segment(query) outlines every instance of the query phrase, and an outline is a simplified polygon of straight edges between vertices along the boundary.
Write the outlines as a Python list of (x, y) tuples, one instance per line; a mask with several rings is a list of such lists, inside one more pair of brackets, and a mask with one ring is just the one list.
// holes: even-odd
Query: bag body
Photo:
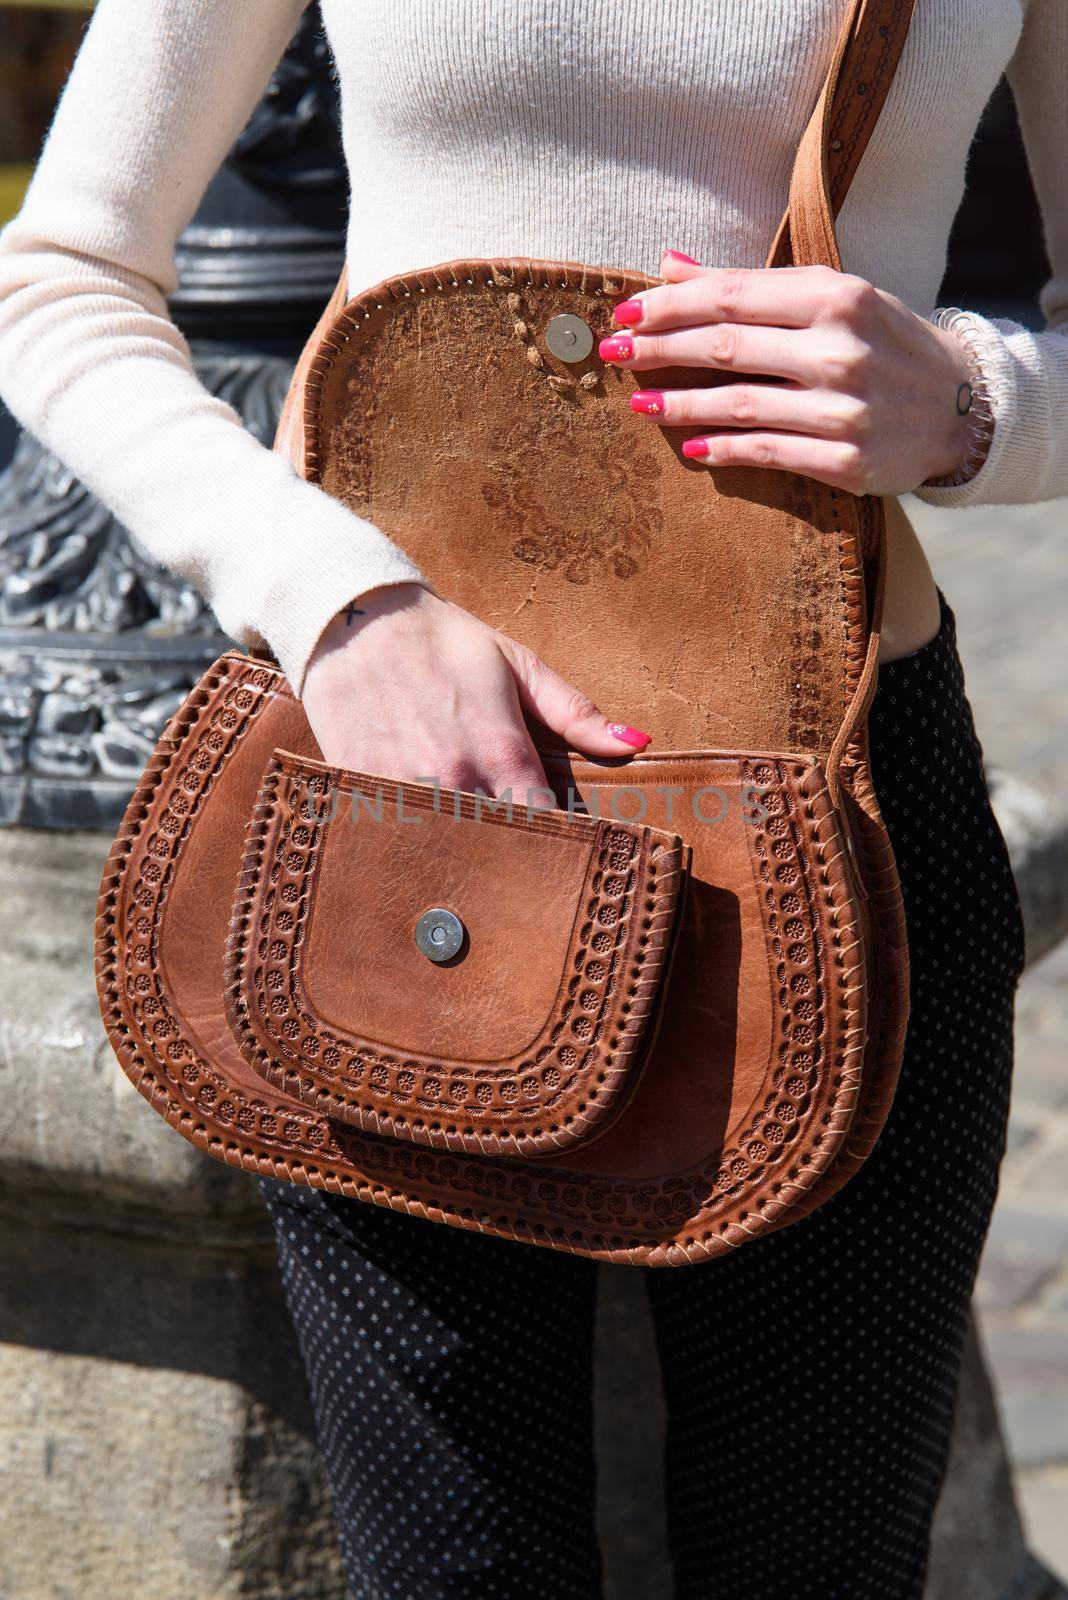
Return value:
[[(230, 1163), (464, 1227), (616, 1261), (665, 1266), (701, 1261), (805, 1214), (846, 1181), (872, 1148), (893, 1096), (907, 1021), (907, 955), (899, 885), (867, 763), (866, 718), (875, 680), (885, 562), (883, 506), (786, 473), (695, 467), (679, 451), (688, 429), (652, 428), (629, 411), (634, 376), (598, 360), (614, 304), (658, 280), (606, 267), (514, 259), (466, 260), (395, 277), (352, 298), (343, 279), (301, 358), (275, 441), (302, 474), (394, 536), (444, 595), (530, 647), (604, 705), (621, 705), (655, 737), (649, 753), (594, 763), (532, 726), (558, 805), (548, 812), (327, 766), (278, 666), (232, 651), (215, 663), (170, 723), (134, 795), (104, 875), (97, 926), (100, 1009), (122, 1066), (158, 1111), (204, 1150)], [(833, 220), (892, 76), (909, 17), (901, 0), (856, 0), (794, 168), (789, 209), (771, 263), (838, 264)], [(641, 376), (660, 389), (707, 383), (710, 374), (679, 368)]]

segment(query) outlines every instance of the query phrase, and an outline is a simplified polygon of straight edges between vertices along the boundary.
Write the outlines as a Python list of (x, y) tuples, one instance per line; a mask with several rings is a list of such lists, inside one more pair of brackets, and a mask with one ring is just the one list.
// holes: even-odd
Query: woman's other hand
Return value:
[(609, 721), (587, 696), (558, 676), (531, 651), (416, 583), (374, 590), (332, 619), (317, 643), (305, 673), (301, 701), (327, 763), (406, 781), (435, 781), (444, 787), (501, 796), (510, 789), (516, 805), (549, 804), (544, 771), (524, 721), (524, 712), (548, 726), (576, 750), (592, 756), (619, 758), (646, 746), (649, 736), (624, 724)]
[(775, 468), (805, 475), (855, 494), (896, 495), (956, 472), (968, 451), (969, 366), (959, 339), (919, 317), (900, 301), (857, 277), (822, 267), (722, 270), (706, 268), (677, 252), (668, 251), (660, 271), (668, 281), (616, 306), (615, 314), (624, 331), (600, 343), (601, 358), (635, 371), (678, 365), (743, 376), (735, 381), (667, 391), (640, 390), (631, 396), (631, 407), (661, 424), (694, 426), (701, 434), (684, 442), (684, 453), (704, 465)]

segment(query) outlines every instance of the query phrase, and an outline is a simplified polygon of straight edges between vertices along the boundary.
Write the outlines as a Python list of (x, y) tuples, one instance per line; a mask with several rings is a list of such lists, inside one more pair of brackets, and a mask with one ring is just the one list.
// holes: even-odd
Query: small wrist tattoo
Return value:
[(967, 444), (956, 470), (941, 477), (925, 480), (924, 488), (962, 488), (978, 475), (986, 462), (995, 434), (994, 402), (985, 366), (985, 336), (979, 323), (959, 308), (939, 308), (930, 317), (935, 326), (955, 338), (964, 351), (967, 379), (959, 383), (955, 392), (955, 406), (958, 417), (966, 419)]
[(357, 607), (353, 604), (349, 604), (344, 613), (347, 624), (352, 627), (354, 617), (365, 615), (364, 611)]

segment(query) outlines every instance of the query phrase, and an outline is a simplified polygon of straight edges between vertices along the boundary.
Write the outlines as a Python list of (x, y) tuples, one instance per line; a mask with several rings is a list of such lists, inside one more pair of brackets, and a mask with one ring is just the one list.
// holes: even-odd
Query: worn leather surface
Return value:
[[(844, 1182), (871, 1149), (892, 1098), (907, 1019), (907, 957), (898, 880), (866, 760), (865, 717), (874, 687), (884, 557), (882, 507), (788, 474), (697, 469), (680, 455), (681, 430), (652, 428), (626, 404), (635, 377), (604, 366), (594, 352), (616, 301), (656, 280), (606, 268), (510, 259), (457, 262), (392, 279), (350, 299), (342, 283), (302, 359), (277, 437), (300, 471), (395, 535), (444, 594), (531, 646), (611, 711), (653, 731), (651, 752), (627, 761), (594, 764), (537, 735), (562, 808), (569, 786), (601, 821), (560, 811), (531, 823), (451, 818), (415, 798), (418, 825), (347, 814), (383, 780), (328, 768), (278, 667), (232, 652), (214, 666), (169, 725), (132, 801), (103, 881), (97, 930), (101, 1009), (122, 1065), (159, 1111), (201, 1147), (229, 1162), (463, 1226), (615, 1260), (662, 1265), (702, 1260), (802, 1215)], [(886, 87), (910, 8), (900, 0), (856, 4), (794, 172), (790, 216), (773, 249), (796, 261), (829, 258), (834, 215)], [(426, 905), (448, 905), (468, 925), (469, 943), (458, 961), (435, 969), (415, 950), (411, 925)], [(579, 314), (594, 331), (593, 354), (570, 367), (549, 352), (544, 327), (561, 310)], [(325, 789), (349, 801), (334, 815), (299, 815), (295, 800)], [(705, 381), (682, 371), (641, 374), (643, 388)]]

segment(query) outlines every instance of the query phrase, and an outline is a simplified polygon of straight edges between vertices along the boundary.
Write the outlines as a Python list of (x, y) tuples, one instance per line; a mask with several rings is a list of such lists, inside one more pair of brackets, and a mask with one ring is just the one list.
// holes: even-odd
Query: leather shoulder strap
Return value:
[(768, 259), (768, 266), (823, 264), (841, 268), (834, 223), (889, 93), (910, 25), (915, 0), (850, 0), (823, 88), (799, 146), (792, 174), (789, 205)]
[[(823, 88), (798, 149), (791, 178), (789, 204), (768, 261), (769, 266), (822, 264), (842, 268), (834, 223), (886, 100), (903, 49), (916, 0), (851, 0)], [(886, 543), (882, 502), (871, 500), (874, 519), (871, 541), (874, 567), (867, 649), (863, 668), (826, 763), (829, 790), (836, 808), (840, 799), (841, 768), (864, 722), (875, 690), (886, 577)]]

